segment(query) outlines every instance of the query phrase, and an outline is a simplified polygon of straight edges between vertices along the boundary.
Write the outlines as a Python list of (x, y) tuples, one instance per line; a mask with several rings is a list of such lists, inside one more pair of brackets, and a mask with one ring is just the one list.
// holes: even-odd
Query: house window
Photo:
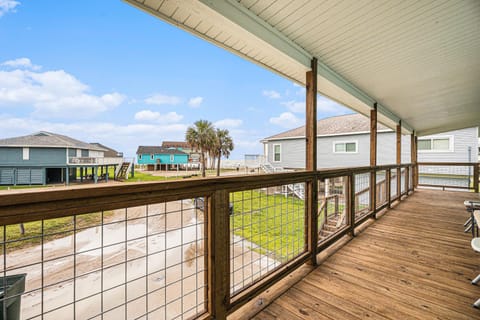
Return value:
[(173, 163), (174, 161), (174, 156), (172, 153), (170, 156), (170, 162)]
[(436, 137), (434, 138), (424, 138), (418, 139), (418, 150), (424, 152), (453, 152), (453, 137)]
[(151, 160), (154, 160), (154, 154), (151, 154), (150, 157)]
[(336, 153), (357, 153), (357, 142), (355, 141), (348, 141), (344, 142), (334, 142), (333, 147), (333, 152)]
[(281, 160), (281, 146), (280, 144), (276, 144), (274, 145), (273, 146), (274, 156), (273, 161), (276, 162), (280, 162)]
[(29, 160), (29, 149), (30, 148), (27, 147), (23, 148), (23, 160)]
[(142, 155), (140, 153), (138, 156), (139, 161), (140, 160), (142, 160)]

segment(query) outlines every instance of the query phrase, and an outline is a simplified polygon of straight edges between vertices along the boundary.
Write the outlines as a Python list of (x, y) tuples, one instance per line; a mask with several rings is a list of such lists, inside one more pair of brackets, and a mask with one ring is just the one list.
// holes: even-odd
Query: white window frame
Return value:
[(175, 155), (174, 154), (170, 154), (170, 161), (172, 164), (175, 160)]
[(28, 160), (30, 159), (29, 154), (30, 156), (29, 147), (23, 147), (22, 150), (22, 159), (24, 160)]
[(142, 154), (139, 154), (138, 157), (139, 160), (142, 160)]
[[(273, 144), (273, 153), (272, 151), (273, 156), (272, 161), (275, 162), (281, 162), (282, 158), (282, 149), (281, 144)], [(275, 160), (275, 154), (276, 156), (275, 147), (278, 146), (279, 146), (279, 160)]]
[[(332, 148), (333, 153), (336, 154), (357, 154), (358, 152), (358, 141), (356, 140), (348, 140), (346, 141), (333, 141)], [(348, 143), (354, 143), (355, 145), (355, 150), (354, 152), (350, 151), (346, 151), (346, 144)], [(337, 144), (345, 144), (345, 151), (336, 151), (336, 148), (335, 148)]]
[(150, 154), (150, 160), (154, 160), (154, 154)]
[(454, 136), (452, 135), (444, 135), (440, 136), (434, 135), (436, 136), (430, 136), (420, 137), (419, 136), (418, 141), (425, 140), (430, 140), (431, 142), (431, 147), (433, 147), (433, 140), (442, 139), (449, 139), (449, 149), (447, 150), (432, 150), (434, 149), (426, 150), (422, 150), (418, 149), (418, 145), (417, 143), (417, 148), (419, 153), (437, 153), (454, 152)]

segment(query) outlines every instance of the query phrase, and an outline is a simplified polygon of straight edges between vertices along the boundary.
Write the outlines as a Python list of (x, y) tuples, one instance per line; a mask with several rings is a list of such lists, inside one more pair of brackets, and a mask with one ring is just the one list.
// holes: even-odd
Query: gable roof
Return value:
[(162, 143), (162, 147), (165, 148), (179, 148), (190, 149), (191, 147), (189, 143), (184, 141), (163, 141)]
[(123, 157), (123, 153), (121, 152), (119, 152), (100, 143), (90, 143), (91, 145), (96, 146), (105, 150), (104, 155), (106, 157)]
[(72, 138), (67, 136), (44, 131), (42, 131), (29, 135), (23, 136), (4, 139), (0, 139), (0, 147), (37, 147), (60, 148), (68, 148), (85, 149), (99, 151), (106, 151), (104, 148), (97, 146), (78, 140)]
[(139, 146), (137, 150), (136, 154), (171, 154), (184, 155), (182, 154), (188, 155), (188, 154), (184, 152), (174, 148), (166, 148), (159, 146)]
[[(344, 134), (356, 134), (365, 133), (370, 131), (370, 119), (361, 114), (350, 114), (344, 115), (322, 119), (317, 121), (317, 136), (341, 135)], [(295, 128), (263, 139), (263, 141), (293, 138), (305, 138), (305, 126)], [(392, 131), (387, 127), (379, 123), (377, 125), (377, 131)]]

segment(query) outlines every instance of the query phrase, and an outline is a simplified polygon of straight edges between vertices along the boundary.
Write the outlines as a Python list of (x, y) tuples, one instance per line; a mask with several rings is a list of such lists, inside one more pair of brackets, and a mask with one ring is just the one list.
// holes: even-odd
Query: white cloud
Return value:
[(285, 106), (292, 112), (297, 113), (301, 113), (305, 112), (306, 105), (304, 101), (303, 102), (301, 101), (292, 100), (290, 101), (280, 103)]
[[(72, 75), (63, 70), (47, 71), (43, 72), (32, 70), (15, 69), (10, 71), (0, 70), (0, 107), (2, 105), (11, 107), (16, 105), (25, 106), (33, 106), (35, 114), (40, 117), (56, 117), (64, 118), (91, 117), (99, 113), (115, 108), (125, 100), (125, 96), (117, 92), (113, 92), (100, 95), (94, 95), (89, 93), (90, 88)], [(28, 60), (18, 60), (7, 61), (8, 65), (27, 66), (35, 66)]]
[(227, 129), (236, 128), (242, 125), (243, 124), (243, 120), (239, 119), (235, 119), (227, 118), (215, 122), (214, 125), (216, 127), (222, 129)]
[(21, 3), (19, 1), (9, 0), (0, 0), (0, 17), (1, 17), (5, 14), (11, 12), (15, 12), (15, 8)]
[(262, 93), (265, 96), (271, 99), (277, 99), (281, 98), (281, 94), (274, 90), (263, 90)]
[(290, 112), (284, 112), (277, 117), (273, 117), (269, 119), (269, 122), (276, 125), (286, 128), (294, 128), (302, 125), (303, 121), (292, 113)]
[(181, 98), (180, 98), (176, 96), (170, 96), (162, 94), (155, 94), (145, 99), (144, 102), (150, 105), (176, 105), (180, 103), (181, 103)]
[(143, 110), (138, 112), (134, 115), (135, 120), (142, 121), (146, 121), (162, 123), (175, 123), (181, 121), (183, 118), (183, 116), (178, 114), (175, 112), (170, 112), (165, 114), (161, 114), (161, 113), (149, 110)]
[(195, 108), (199, 107), (202, 103), (204, 98), (199, 96), (197, 97), (193, 97), (189, 99), (188, 104), (190, 107)]
[(36, 71), (41, 69), (41, 66), (36, 65), (32, 64), (31, 60), (28, 58), (16, 58), (18, 59), (10, 60), (6, 61), (0, 64), (2, 66), (13, 68), (22, 68), (34, 70)]
[(334, 115), (336, 115), (345, 114), (349, 112), (346, 108), (333, 101), (321, 96), (318, 96), (317, 101), (317, 111), (319, 112), (328, 113)]

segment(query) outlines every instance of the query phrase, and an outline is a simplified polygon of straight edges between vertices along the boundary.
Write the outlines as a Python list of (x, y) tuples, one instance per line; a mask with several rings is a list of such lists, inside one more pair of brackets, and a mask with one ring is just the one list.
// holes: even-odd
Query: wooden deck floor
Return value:
[(454, 319), (480, 319), (480, 310), (474, 309), (471, 304), (480, 296), (480, 287), (469, 283), (480, 271), (480, 254), (475, 254), (470, 246), (471, 234), (463, 234), (463, 224), (468, 216), (462, 203), (466, 199), (480, 199), (478, 194), (462, 192), (442, 192), (421, 189), (387, 213), (281, 296), (255, 317), (255, 319)]

